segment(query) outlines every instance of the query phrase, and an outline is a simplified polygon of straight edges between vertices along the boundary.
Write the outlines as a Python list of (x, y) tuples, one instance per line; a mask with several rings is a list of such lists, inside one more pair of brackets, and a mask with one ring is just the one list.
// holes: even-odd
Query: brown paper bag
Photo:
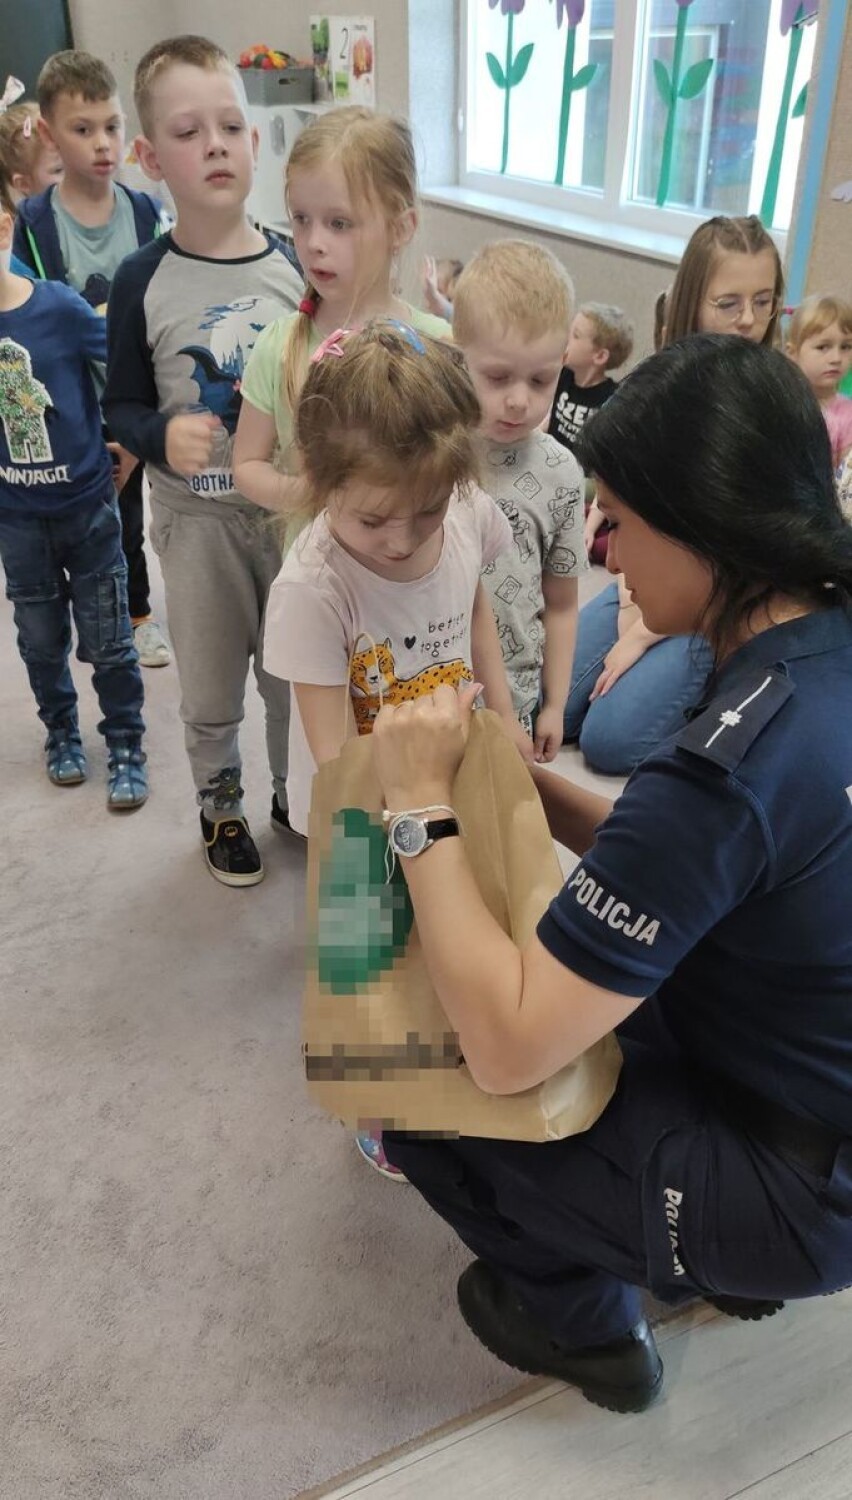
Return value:
[[(398, 867), (388, 879), (387, 841), (381, 821), (382, 802), (369, 737), (347, 741), (338, 760), (323, 765), (315, 775), (309, 828), (308, 905), (311, 936), (303, 1024), (303, 1046), (309, 1091), (318, 1103), (354, 1129), (393, 1129), (535, 1141), (556, 1139), (585, 1130), (596, 1120), (614, 1092), (622, 1057), (614, 1036), (607, 1037), (542, 1085), (515, 1095), (486, 1095), (473, 1081), (428, 976), (404, 879)], [(530, 776), (494, 714), (480, 710), (473, 715), (468, 745), (453, 791), (453, 804), (464, 830), (467, 855), (482, 897), (502, 929), (522, 949), (563, 880), (541, 803)], [(461, 922), (454, 939), (465, 942)]]

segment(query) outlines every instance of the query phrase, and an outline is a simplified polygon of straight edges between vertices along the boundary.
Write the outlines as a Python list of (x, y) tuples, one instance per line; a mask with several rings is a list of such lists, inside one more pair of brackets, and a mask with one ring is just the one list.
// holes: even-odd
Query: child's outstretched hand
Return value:
[(192, 476), (202, 472), (209, 466), (215, 434), (222, 424), (212, 413), (179, 413), (170, 419), (166, 427), (165, 450), (166, 461), (173, 470), (186, 476)]
[(428, 255), (424, 257), (423, 270), (423, 291), (424, 299), (427, 309), (434, 314), (448, 321), (452, 320), (452, 306), (448, 299), (440, 292), (437, 280), (437, 264), (434, 257)]
[(656, 637), (649, 638), (646, 631), (631, 631), (616, 642), (604, 659), (602, 669), (590, 695), (590, 702), (607, 694), (618, 680), (622, 676), (645, 654)]
[(540, 711), (536, 721), (534, 734), (535, 760), (539, 763), (548, 763), (554, 759), (562, 743), (563, 737), (563, 713), (555, 706), (544, 706)]

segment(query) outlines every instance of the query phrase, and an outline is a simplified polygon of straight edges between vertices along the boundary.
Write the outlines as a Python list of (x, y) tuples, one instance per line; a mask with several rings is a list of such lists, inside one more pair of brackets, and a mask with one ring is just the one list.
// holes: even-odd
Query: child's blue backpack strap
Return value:
[(30, 280), (35, 279), (32, 269), (13, 254), (10, 261), (10, 269), (13, 274), (24, 277)]

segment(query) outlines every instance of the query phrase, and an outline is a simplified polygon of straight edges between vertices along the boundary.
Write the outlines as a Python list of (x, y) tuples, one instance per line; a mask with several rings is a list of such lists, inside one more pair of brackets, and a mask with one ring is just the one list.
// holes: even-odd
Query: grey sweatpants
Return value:
[(244, 716), (245, 683), (252, 659), (258, 688), (265, 704), (267, 752), (275, 792), (282, 810), (287, 808), (286, 785), (289, 714), (289, 684), (264, 672), (262, 661), (263, 621), (267, 593), (282, 563), (281, 546), (269, 514), (253, 506), (222, 503), (180, 511), (151, 494), (151, 541), (160, 561), (165, 587), (168, 622), (181, 688), (180, 714), (185, 727), (185, 743), (200, 805), (207, 817), (221, 817), (225, 811), (241, 816), (239, 728)]

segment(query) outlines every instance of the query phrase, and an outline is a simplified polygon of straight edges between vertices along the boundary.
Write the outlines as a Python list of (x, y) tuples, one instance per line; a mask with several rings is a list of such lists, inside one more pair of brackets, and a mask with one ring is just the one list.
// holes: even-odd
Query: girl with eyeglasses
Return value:
[[(606, 774), (629, 774), (664, 738), (682, 724), (684, 712), (699, 699), (711, 663), (704, 643), (687, 637), (664, 637), (649, 630), (620, 577), (580, 610), (572, 683), (564, 714), (564, 741), (577, 742), (591, 768)], [(733, 334), (764, 345), (775, 344), (783, 290), (783, 272), (777, 247), (756, 216), (733, 218), (717, 216), (698, 226), (688, 243), (664, 305), (659, 333), (662, 347), (693, 333)]]
[(664, 342), (669, 343), (696, 332), (735, 334), (769, 346), (775, 343), (783, 290), (783, 271), (777, 247), (756, 215), (733, 218), (717, 216), (700, 225), (688, 242), (674, 281), (669, 300)]

